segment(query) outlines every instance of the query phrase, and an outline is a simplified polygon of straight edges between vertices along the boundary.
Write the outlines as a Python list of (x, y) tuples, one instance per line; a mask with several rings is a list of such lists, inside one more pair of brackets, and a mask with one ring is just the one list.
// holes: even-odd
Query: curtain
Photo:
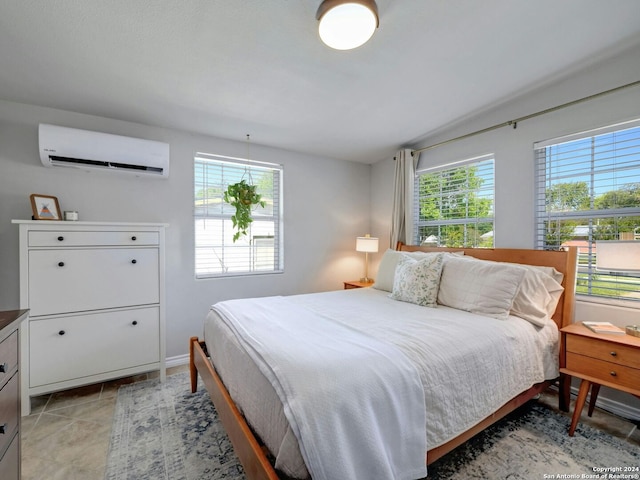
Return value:
[(390, 240), (390, 247), (395, 248), (398, 241), (411, 245), (414, 241), (414, 190), (416, 166), (419, 159), (419, 153), (412, 155), (412, 150), (408, 149), (403, 149), (398, 152), (395, 158), (394, 193)]

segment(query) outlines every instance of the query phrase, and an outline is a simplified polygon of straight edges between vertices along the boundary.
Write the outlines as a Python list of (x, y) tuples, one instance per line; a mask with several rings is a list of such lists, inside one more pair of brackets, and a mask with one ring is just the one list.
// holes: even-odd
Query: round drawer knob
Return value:
[(0, 373), (7, 373), (9, 369), (9, 367), (7, 363), (6, 362), (1, 364), (0, 365)]
[(132, 259), (131, 262), (132, 264), (136, 264), (137, 262), (137, 260), (136, 259)]
[(64, 330), (60, 330), (58, 333), (60, 336), (65, 335), (66, 332)]
[(133, 322), (132, 320), (132, 325), (135, 326), (139, 323), (135, 320)]
[(132, 241), (136, 241), (137, 239), (137, 237), (136, 236), (132, 236), (131, 239)]
[(0, 425), (0, 434), (4, 434), (8, 433), (8, 424), (6, 423), (4, 423)]
[(59, 241), (63, 241), (64, 239), (64, 237), (62, 236), (58, 236), (57, 239)]
[(59, 262), (58, 265), (60, 267), (64, 267), (65, 263), (64, 265), (64, 262)]
[(611, 350), (610, 355), (615, 357), (616, 355), (617, 357), (617, 352), (613, 351), (612, 352)]
[(611, 371), (610, 374), (611, 376), (616, 377), (617, 375), (618, 374), (614, 371)]

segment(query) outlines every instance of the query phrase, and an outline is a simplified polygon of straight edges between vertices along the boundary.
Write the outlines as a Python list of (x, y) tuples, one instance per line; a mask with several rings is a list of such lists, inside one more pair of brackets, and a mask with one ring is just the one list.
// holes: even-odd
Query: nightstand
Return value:
[(365, 282), (359, 281), (353, 280), (355, 281), (347, 281), (343, 282), (344, 284), (344, 289), (364, 288), (372, 286), (374, 282)]
[(568, 435), (573, 436), (589, 390), (593, 386), (588, 414), (592, 413), (601, 384), (602, 385), (632, 394), (640, 398), (640, 338), (629, 335), (597, 334), (585, 327), (580, 323), (575, 323), (561, 329), (561, 340), (560, 373), (582, 379)]

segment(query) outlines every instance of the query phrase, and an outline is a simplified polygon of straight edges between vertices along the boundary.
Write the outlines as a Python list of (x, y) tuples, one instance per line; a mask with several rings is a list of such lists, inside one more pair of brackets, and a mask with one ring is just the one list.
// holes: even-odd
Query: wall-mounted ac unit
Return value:
[(161, 142), (104, 133), (45, 124), (39, 124), (39, 148), (42, 164), (47, 167), (58, 166), (97, 170), (124, 172), (132, 173), (139, 176), (147, 176), (165, 178), (169, 176), (169, 163), (170, 153), (169, 144)]

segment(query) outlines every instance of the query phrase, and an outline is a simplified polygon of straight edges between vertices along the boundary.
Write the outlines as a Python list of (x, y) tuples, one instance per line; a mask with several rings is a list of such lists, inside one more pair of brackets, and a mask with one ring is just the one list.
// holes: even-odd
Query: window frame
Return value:
[[(629, 286), (629, 278), (640, 278), (640, 274), (599, 271), (595, 269), (596, 240), (621, 240), (620, 223), (640, 216), (640, 205), (620, 208), (596, 208), (596, 200), (605, 194), (620, 191), (628, 186), (640, 183), (640, 172), (634, 174), (632, 170), (640, 170), (632, 161), (627, 165), (624, 157), (630, 153), (625, 151), (616, 137), (632, 130), (638, 130), (630, 140), (637, 142), (626, 148), (640, 149), (640, 119), (637, 119), (534, 143), (535, 175), (534, 179), (536, 196), (534, 204), (535, 216), (535, 247), (539, 249), (561, 248), (566, 242), (586, 242), (585, 246), (579, 245), (578, 283), (575, 295), (582, 301), (640, 309), (640, 299), (624, 298), (624, 293), (638, 291)], [(587, 184), (589, 207), (574, 210), (549, 212), (547, 192), (555, 184), (582, 183), (578, 179), (588, 175), (590, 180)], [(588, 160), (579, 161), (577, 155), (566, 162), (573, 161), (576, 174), (558, 173), (563, 167), (560, 147), (586, 150), (588, 147), (578, 147), (579, 142), (587, 142), (591, 144)], [(558, 245), (562, 238), (561, 227), (563, 221), (583, 223), (572, 227), (574, 237), (586, 237), (584, 241), (567, 240)], [(548, 242), (549, 222), (555, 222), (557, 241), (553, 243)], [(618, 182), (619, 178), (625, 178), (624, 172), (631, 172), (629, 179), (638, 179), (638, 182)], [(601, 220), (610, 221), (601, 232), (596, 231)], [(614, 153), (607, 157), (600, 154), (608, 147)], [(589, 163), (590, 167), (587, 174), (578, 169)], [(613, 139), (607, 143), (601, 142), (608, 134)], [(610, 183), (603, 183), (607, 173), (611, 176)], [(552, 148), (558, 148), (555, 154), (558, 158), (554, 160)], [(558, 169), (555, 174), (548, 169)], [(631, 156), (640, 154), (631, 152)], [(635, 228), (640, 232), (640, 226)]]
[[(194, 192), (193, 215), (194, 239), (194, 275), (197, 280), (204, 280), (214, 278), (228, 278), (232, 277), (270, 275), (284, 273), (284, 235), (283, 212), (283, 189), (284, 167), (280, 164), (200, 152), (196, 152), (193, 161), (193, 180)], [(225, 203), (222, 197), (227, 186), (241, 180), (240, 173), (243, 169), (242, 178), (246, 179), (245, 174), (251, 178), (259, 173), (270, 170), (274, 173), (272, 216), (264, 215), (254, 216), (247, 235), (251, 237), (248, 244), (236, 245), (232, 241), (231, 217), (233, 214), (231, 205), (226, 213), (224, 207)], [(221, 258), (230, 257), (233, 249), (242, 249), (248, 252), (247, 258), (241, 260), (246, 264), (246, 269), (229, 271), (227, 266), (227, 271), (213, 272), (203, 272), (207, 266), (198, 261), (199, 249), (209, 248), (199, 244), (199, 228), (206, 228), (206, 220), (223, 221), (218, 230), (222, 243), (214, 245), (222, 250), (220, 254), (213, 252), (219, 262), (225, 262)], [(268, 237), (259, 231), (253, 234), (254, 226), (262, 221), (273, 222), (273, 228), (273, 244), (273, 269), (263, 270), (256, 267), (256, 258), (248, 258), (256, 247), (251, 241), (257, 239), (263, 240)], [(206, 198), (217, 200), (222, 208), (219, 213), (210, 213), (205, 206), (198, 212), (197, 201), (197, 189), (199, 185), (203, 191), (213, 188), (221, 189), (220, 194)], [(212, 175), (219, 175), (218, 183), (209, 183), (204, 179), (198, 184), (198, 168), (215, 168), (215, 163), (220, 165), (220, 172)], [(228, 180), (224, 179), (224, 166), (230, 170)], [(238, 242), (247, 241), (246, 237), (241, 237)]]
[[(429, 237), (423, 239), (420, 233), (421, 228), (437, 227), (439, 229), (448, 225), (464, 225), (465, 239), (462, 246), (458, 245), (452, 247), (457, 248), (492, 248), (495, 244), (495, 155), (492, 153), (426, 168), (418, 168), (415, 175), (414, 188), (414, 241), (419, 245), (430, 243), (424, 243)], [(490, 216), (471, 216), (455, 218), (446, 218), (434, 220), (422, 220), (420, 213), (421, 208), (420, 183), (421, 176), (429, 174), (441, 174), (470, 166), (478, 166), (483, 169), (491, 168), (491, 190), (490, 201)], [(474, 224), (478, 225), (483, 223), (491, 223), (491, 246), (479, 246), (477, 242), (473, 245), (467, 243), (467, 227)], [(480, 184), (480, 188), (474, 189), (475, 193), (488, 189)], [(463, 193), (463, 188), (451, 193)], [(437, 246), (451, 246), (440, 244), (440, 234)], [(490, 162), (490, 167), (483, 165)], [(480, 198), (488, 198), (483, 196)]]

